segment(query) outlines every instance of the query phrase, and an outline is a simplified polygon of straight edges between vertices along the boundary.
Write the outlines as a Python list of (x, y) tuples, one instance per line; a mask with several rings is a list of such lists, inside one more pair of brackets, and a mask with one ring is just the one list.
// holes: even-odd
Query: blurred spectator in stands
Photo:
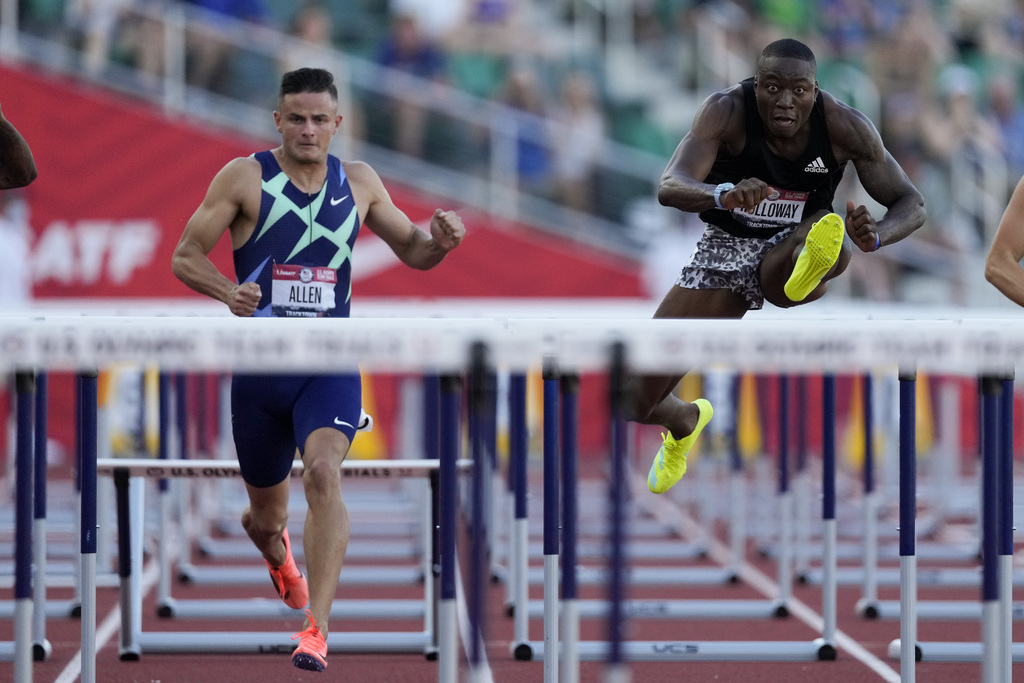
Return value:
[[(416, 17), (410, 14), (393, 15), (391, 31), (378, 50), (377, 61), (381, 65), (425, 79), (443, 82), (445, 75), (445, 55), (441, 48), (421, 31)], [(391, 115), (391, 127), (395, 148), (407, 155), (422, 157), (426, 132), (428, 112), (414, 102), (390, 95), (380, 106), (384, 108), (383, 113)]]
[(978, 77), (970, 68), (960, 64), (954, 64), (945, 69), (940, 80), (941, 86), (939, 106), (924, 109), (920, 122), (925, 148), (936, 161), (944, 164), (965, 153), (996, 154), (1000, 152), (1000, 136), (998, 130), (980, 114), (975, 100), (979, 89)]
[(449, 32), (445, 42), (447, 49), (453, 52), (463, 52), (509, 56), (536, 53), (539, 49), (538, 37), (540, 30), (533, 30), (527, 23), (527, 8), (525, 0), (463, 0), (460, 20)]
[(239, 20), (257, 23), (268, 23), (271, 17), (263, 0), (186, 0), (191, 4), (205, 10), (203, 22), (192, 30), (187, 37), (187, 57), (186, 80), (191, 85), (222, 94), (227, 93), (230, 85), (232, 53), (237, 49), (234, 44), (223, 39), (222, 34), (226, 32), (228, 20)]
[(69, 0), (66, 10), (67, 21), (79, 38), (83, 61), (83, 68), (89, 77), (99, 76), (106, 69), (110, 56), (116, 27), (121, 9), (130, 4), (132, 0)]
[(120, 59), (139, 70), (143, 86), (149, 88), (156, 87), (163, 72), (164, 46), (163, 23), (158, 14), (148, 14), (138, 10), (139, 3), (135, 0), (70, 0), (66, 7), (65, 21), (82, 55), (82, 68), (88, 78), (102, 77), (112, 59)]
[(388, 5), (391, 16), (409, 16), (414, 17), (420, 30), (433, 42), (441, 43), (460, 21), (462, 17), (466, 0), (389, 0)]
[(554, 112), (556, 131), (554, 135), (554, 181), (557, 198), (565, 205), (583, 211), (591, 211), (593, 203), (593, 185), (598, 164), (602, 151), (605, 132), (605, 123), (593, 79), (585, 72), (573, 72), (565, 78), (561, 87), (561, 100)]
[(754, 53), (760, 51), (767, 42), (759, 44), (755, 49), (751, 36), (752, 26), (757, 22), (745, 8), (729, 0), (711, 0), (696, 3), (681, 14), (679, 19), (683, 34), (692, 37), (686, 41), (680, 58), (683, 86), (691, 90), (703, 93), (734, 85), (748, 76), (753, 70), (756, 60)]
[(345, 120), (334, 140), (344, 149), (333, 152), (347, 158), (355, 156), (350, 146), (353, 140), (363, 140), (365, 133), (365, 125), (363, 113), (353, 97), (349, 69), (344, 54), (337, 49), (333, 40), (333, 19), (323, 3), (313, 1), (302, 5), (292, 18), (289, 35), (297, 40), (287, 42), (278, 57), (279, 76), (302, 67), (322, 68), (332, 73), (338, 90), (339, 112)]
[(898, 20), (890, 31), (878, 35), (866, 54), (866, 65), (868, 73), (882, 94), (899, 95), (908, 102), (913, 100), (917, 106), (933, 97), (935, 76), (941, 65), (951, 60), (954, 54), (954, 49), (948, 34), (939, 21), (930, 3), (916, 2)]
[(515, 125), (516, 141), (516, 168), (520, 189), (535, 192), (543, 191), (548, 185), (550, 168), (549, 138), (546, 118), (547, 108), (543, 91), (535, 70), (525, 63), (513, 68), (506, 80), (500, 98), (503, 103), (526, 115), (516, 117)]
[(872, 0), (820, 0), (818, 8), (818, 25), (828, 54), (833, 58), (860, 65), (862, 60), (879, 25), (879, 15)]
[(1013, 189), (1019, 177), (1024, 176), (1024, 105), (1021, 101), (1018, 86), (1019, 74), (1011, 72), (996, 74), (990, 81), (988, 89), (990, 119), (999, 131), (1001, 146), (1008, 165), (1009, 189)]
[[(165, 26), (154, 6), (150, 5), (143, 7), (132, 0), (127, 0), (122, 9), (118, 24), (118, 39), (115, 51), (120, 50), (137, 70), (143, 86), (151, 89), (158, 87), (165, 73)], [(135, 10), (137, 7), (148, 9), (150, 13)]]

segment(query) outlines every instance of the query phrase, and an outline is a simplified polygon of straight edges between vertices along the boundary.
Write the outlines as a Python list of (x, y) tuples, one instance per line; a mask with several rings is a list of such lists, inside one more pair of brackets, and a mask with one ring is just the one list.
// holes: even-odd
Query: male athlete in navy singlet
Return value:
[[(281, 137), (280, 147), (230, 161), (212, 180), (206, 196), (187, 224), (171, 261), (174, 274), (191, 288), (226, 304), (237, 316), (316, 317), (348, 317), (350, 305), (353, 245), (362, 224), (381, 238), (406, 266), (424, 270), (437, 266), (462, 240), (466, 232), (458, 214), (437, 209), (430, 220), (429, 233), (416, 227), (392, 201), (378, 174), (364, 162), (343, 162), (327, 152), (341, 122), (333, 76), (325, 70), (303, 68), (283, 75), (274, 120)], [(241, 517), (244, 529), (265, 558), (273, 584), (286, 604), (297, 609), (309, 606), (292, 662), (298, 668), (319, 671), (326, 669), (328, 621), (349, 538), (349, 517), (341, 492), (341, 465), (363, 417), (359, 374), (233, 375), (231, 405), (235, 444), (250, 503)], [(304, 459), (303, 484), (308, 507), (303, 536), (308, 581), (296, 567), (287, 531), (289, 478), (296, 448)], [(220, 273), (207, 256), (226, 231), (230, 234), (237, 282)]]
[[(761, 54), (754, 77), (709, 96), (697, 111), (691, 128), (679, 144), (661, 179), (657, 196), (661, 204), (698, 214), (707, 226), (692, 257), (655, 312), (654, 318), (742, 318), (748, 310), (761, 308), (765, 300), (784, 309), (819, 299), (826, 291), (828, 281), (846, 270), (854, 246), (867, 253), (905, 238), (922, 225), (926, 217), (923, 198), (887, 150), (873, 124), (861, 113), (818, 88), (815, 56), (806, 45), (788, 38), (768, 44)], [(672, 394), (681, 376), (640, 376), (631, 393), (631, 420), (664, 426), (668, 432), (648, 474), (648, 486), (653, 493), (667, 492), (686, 472), (686, 455), (712, 416), (712, 405), (704, 399), (684, 402)], [(834, 193), (846, 166), (851, 161), (866, 192), (887, 210), (877, 221), (865, 206), (847, 202), (844, 218), (832, 211)]]

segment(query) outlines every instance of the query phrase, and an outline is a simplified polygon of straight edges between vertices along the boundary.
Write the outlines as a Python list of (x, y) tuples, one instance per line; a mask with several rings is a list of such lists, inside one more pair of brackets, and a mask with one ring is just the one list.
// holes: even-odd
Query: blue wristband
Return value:
[(873, 251), (877, 251), (880, 248), (881, 244), (881, 239), (880, 234), (876, 233), (876, 243)]

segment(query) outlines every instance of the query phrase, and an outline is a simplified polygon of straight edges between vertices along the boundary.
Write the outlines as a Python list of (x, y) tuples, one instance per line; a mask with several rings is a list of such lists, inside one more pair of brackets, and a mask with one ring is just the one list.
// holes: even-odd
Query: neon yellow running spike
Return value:
[(687, 462), (687, 456), (703, 429), (712, 418), (713, 412), (711, 404), (706, 399), (697, 399), (694, 403), (698, 408), (699, 412), (698, 421), (692, 433), (678, 440), (671, 436), (671, 433), (662, 433), (663, 443), (650, 469), (648, 480), (648, 487), (653, 493), (660, 494), (668, 490), (679, 481), (686, 472)]
[(838, 214), (831, 213), (824, 216), (813, 225), (806, 238), (805, 245), (798, 258), (791, 275), (784, 287), (785, 294), (791, 301), (798, 302), (804, 300), (818, 285), (822, 279), (837, 261), (842, 248), (845, 229), (845, 222)]

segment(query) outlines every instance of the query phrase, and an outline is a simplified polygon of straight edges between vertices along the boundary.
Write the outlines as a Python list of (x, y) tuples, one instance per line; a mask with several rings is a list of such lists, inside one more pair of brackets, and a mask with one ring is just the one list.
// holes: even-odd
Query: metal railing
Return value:
[[(649, 245), (643, 229), (630, 225), (631, 206), (654, 202), (657, 183), (668, 159), (605, 139), (596, 163), (593, 208), (583, 213), (561, 205), (542, 189), (525, 187), (517, 171), (517, 143), (522, 138), (552, 152), (553, 123), (496, 101), (480, 98), (441, 82), (427, 81), (350, 54), (330, 49), (327, 59), (336, 65), (340, 91), (360, 105), (369, 125), (379, 125), (382, 113), (396, 102), (419, 107), (429, 116), (435, 138), (427, 153), (419, 157), (402, 154), (384, 140), (351, 138), (349, 126), (343, 124), (335, 152), (342, 157), (366, 159), (384, 175), (452, 202), (452, 206), (473, 206), (511, 220), (519, 220), (638, 259)], [(120, 24), (144, 19), (161, 25), (163, 71), (149, 80), (130, 63), (113, 58), (101, 69), (87, 69), (82, 53), (61, 33), (19, 31), (18, 0), (0, 0), (0, 57), (95, 80), (112, 89), (159, 104), (172, 117), (192, 118), (274, 141), (277, 135), (270, 112), (276, 104), (280, 56), (308, 50), (310, 46), (276, 29), (211, 14), (198, 7), (171, 0), (150, 0), (124, 7)], [(981, 166), (953, 167), (950, 178), (957, 213), (982, 228), (989, 240), (1007, 200), (1005, 168), (1000, 159), (987, 159)], [(234, 88), (220, 94), (188, 84), (189, 36), (204, 34), (231, 45)], [(705, 30), (697, 32), (702, 57), (696, 67), (704, 91), (719, 86), (735, 72), (737, 56), (728, 52), (724, 39), (716, 40), (711, 18)], [(880, 96), (872, 81), (853, 66), (832, 69), (828, 89), (849, 100), (875, 122), (879, 120)], [(616, 4), (602, 0), (576, 0), (580, 19), (567, 36), (572, 42), (571, 59), (599, 46), (597, 15)], [(935, 262), (934, 274), (941, 278), (946, 267), (941, 253), (917, 259), (909, 248), (884, 251), (884, 257), (916, 268)], [(631, 33), (619, 29), (609, 33), (619, 49), (627, 49)]]
[[(581, 213), (562, 206), (541, 191), (524, 189), (517, 174), (517, 140), (524, 139), (552, 152), (552, 139), (559, 135), (556, 124), (492, 100), (479, 98), (446, 84), (422, 79), (333, 49), (326, 57), (337, 66), (339, 93), (348, 93), (363, 105), (362, 116), (374, 124), (394, 102), (419, 107), (429, 116), (435, 153), (418, 158), (400, 154), (386, 144), (352, 138), (345, 123), (337, 152), (341, 156), (356, 155), (375, 165), (381, 173), (440, 195), (464, 206), (477, 206), (512, 220), (522, 220), (636, 256), (642, 247), (621, 222), (631, 201), (652, 198), (666, 160), (606, 138), (601, 147), (594, 175), (601, 201), (592, 212)], [(213, 14), (196, 6), (165, 0), (134, 4), (123, 8), (119, 25), (144, 20), (161, 24), (164, 68), (157, 77), (148, 76), (123, 60), (110, 59), (102, 69), (86, 69), (82, 53), (65, 40), (6, 29), (17, 24), (17, 0), (1, 0), (0, 5), (0, 55), (6, 59), (30, 61), (43, 68), (89, 78), (115, 90), (160, 104), (169, 116), (199, 119), (272, 140), (276, 138), (272, 115), (279, 83), (278, 58), (285, 54), (309, 49), (309, 45), (276, 29)], [(188, 85), (189, 37), (204, 34), (230, 45), (233, 88), (221, 94)]]

